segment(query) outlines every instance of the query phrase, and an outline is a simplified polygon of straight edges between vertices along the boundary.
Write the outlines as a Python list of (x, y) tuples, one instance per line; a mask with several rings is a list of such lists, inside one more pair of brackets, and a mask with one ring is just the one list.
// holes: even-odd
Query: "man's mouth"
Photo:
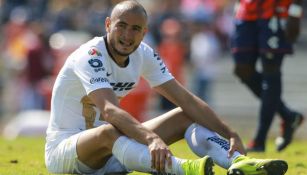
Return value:
[(129, 47), (133, 45), (133, 42), (129, 42), (121, 40), (119, 40), (119, 42), (122, 46), (127, 47)]

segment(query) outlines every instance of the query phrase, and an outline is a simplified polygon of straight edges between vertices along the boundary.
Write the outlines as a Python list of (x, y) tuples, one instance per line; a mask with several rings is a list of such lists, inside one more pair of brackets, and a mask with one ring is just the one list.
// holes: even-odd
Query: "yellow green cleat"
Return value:
[(230, 167), (227, 172), (227, 175), (284, 175), (286, 172), (288, 168), (287, 162), (283, 160), (273, 159), (260, 159), (250, 158), (245, 156), (241, 156), (237, 158), (236, 158), (233, 163)]
[(213, 168), (214, 164), (212, 158), (208, 157), (210, 156), (206, 156), (204, 157), (199, 159), (193, 160), (188, 160), (181, 165), (186, 175), (214, 175)]

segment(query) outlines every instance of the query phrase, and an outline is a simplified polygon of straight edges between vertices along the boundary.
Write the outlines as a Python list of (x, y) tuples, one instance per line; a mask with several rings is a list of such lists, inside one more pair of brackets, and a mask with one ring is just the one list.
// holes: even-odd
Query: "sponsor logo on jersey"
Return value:
[(231, 148), (230, 147), (229, 143), (225, 140), (217, 136), (215, 136), (207, 138), (207, 141), (215, 142), (217, 144), (221, 146), (221, 148), (227, 151)]
[(101, 83), (108, 82), (110, 81), (106, 78), (102, 77), (97, 77), (95, 78), (91, 78), (90, 80), (90, 84)]
[(97, 59), (91, 59), (87, 62), (92, 66), (90, 67), (96, 68), (103, 67), (103, 64), (101, 60)]
[(95, 58), (91, 59), (87, 62), (89, 63), (91, 67), (93, 67), (95, 72), (104, 71), (105, 69), (103, 66), (103, 64), (101, 60), (99, 59), (93, 59)]
[(94, 56), (102, 56), (101, 52), (100, 52), (95, 48), (90, 48), (90, 50), (88, 52), (89, 55)]
[(113, 88), (114, 91), (117, 91), (130, 90), (135, 87), (132, 86), (136, 83), (134, 82), (118, 82), (116, 83), (110, 83)]
[(113, 73), (111, 73), (107, 72), (106, 75), (108, 77)]

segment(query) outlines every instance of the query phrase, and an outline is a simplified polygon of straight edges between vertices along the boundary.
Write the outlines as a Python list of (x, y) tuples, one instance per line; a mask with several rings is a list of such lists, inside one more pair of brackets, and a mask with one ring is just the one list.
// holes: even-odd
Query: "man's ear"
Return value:
[(149, 30), (147, 27), (145, 29), (144, 27), (143, 36), (147, 35), (145, 34), (148, 33)]
[(105, 20), (105, 29), (107, 33), (110, 33), (111, 20), (110, 17), (107, 17)]

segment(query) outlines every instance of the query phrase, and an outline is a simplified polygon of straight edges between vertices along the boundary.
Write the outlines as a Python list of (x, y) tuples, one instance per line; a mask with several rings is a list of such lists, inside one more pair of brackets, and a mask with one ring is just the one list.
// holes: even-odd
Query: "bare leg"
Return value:
[(105, 164), (112, 154), (112, 148), (114, 143), (121, 135), (112, 125), (108, 124), (109, 125), (103, 125), (96, 128), (90, 129), (81, 134), (78, 140), (77, 147), (77, 149), (78, 159), (83, 162), (90, 167), (94, 169), (98, 169), (104, 166)]
[[(77, 149), (78, 159), (90, 167), (96, 169), (103, 167), (112, 154), (112, 150), (114, 142), (122, 135), (118, 130), (111, 125), (103, 125), (96, 128), (90, 129), (84, 132), (79, 138), (77, 145)], [(165, 142), (167, 144), (171, 144), (183, 138), (186, 130), (193, 122), (187, 117), (184, 114), (180, 108), (175, 109), (155, 118), (144, 123), (144, 126), (158, 134)]]
[(181, 108), (176, 108), (160, 116), (143, 123), (144, 126), (153, 131), (161, 137), (165, 143), (169, 145), (183, 138), (184, 138), (184, 134), (187, 129), (193, 122), (182, 112)]

